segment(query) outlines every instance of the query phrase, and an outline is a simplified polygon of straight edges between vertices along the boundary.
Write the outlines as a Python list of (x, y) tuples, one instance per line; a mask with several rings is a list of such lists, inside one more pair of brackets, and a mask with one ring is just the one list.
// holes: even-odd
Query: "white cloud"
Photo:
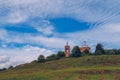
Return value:
[[(68, 40), (71, 44), (72, 45), (74, 45), (74, 42), (72, 40), (64, 38), (54, 37), (56, 36), (52, 37), (47, 37), (42, 35), (38, 35), (26, 34), (19, 34), (15, 32), (16, 33), (10, 33), (6, 31), (4, 29), (0, 31), (4, 33), (1, 33), (0, 36), (0, 40), (4, 41), (2, 45), (3, 45), (4, 48), (8, 43), (15, 43), (24, 44), (28, 43), (26, 44), (31, 44), (38, 45), (50, 48), (63, 48), (63, 47)], [(65, 34), (61, 34), (59, 35), (63, 35)], [(16, 35), (13, 35), (14, 34)]]
[[(35, 1), (26, 0), (28, 1), (24, 0), (20, 0), (22, 1), (16, 0), (8, 0), (4, 1), (0, 1), (2, 6), (4, 4), (3, 10), (7, 8), (7, 9), (11, 11), (8, 13), (7, 14), (8, 16), (12, 14), (15, 15), (16, 15), (16, 11), (21, 17), (20, 20), (22, 20), (23, 18), (23, 21), (25, 16), (26, 18), (26, 16), (30, 18), (37, 17), (45, 18), (46, 17), (50, 15), (59, 14), (60, 14), (60, 9), (62, 9), (61, 6), (63, 3), (63, 1), (59, 1), (53, 0), (52, 1), (46, 0), (33, 0)], [(2, 16), (5, 17), (6, 19), (6, 16)], [(18, 18), (18, 15), (17, 16)], [(12, 21), (12, 18), (11, 19)]]
[(27, 45), (22, 48), (18, 48), (20, 49), (16, 48), (11, 49), (3, 48), (5, 49), (0, 49), (0, 68), (7, 67), (12, 66), (10, 65), (16, 66), (16, 65), (25, 63), (30, 62), (37, 59), (39, 55), (42, 55), (47, 56), (55, 52), (52, 52), (54, 51), (44, 49), (44, 48), (35, 47), (28, 45)]
[[(69, 41), (72, 46), (77, 44), (82, 45), (82, 42), (85, 41), (86, 41), (92, 46), (98, 43), (99, 42), (103, 43), (107, 43), (107, 45), (114, 45), (111, 47), (115, 48), (116, 45), (116, 47), (120, 45), (118, 44), (120, 41), (119, 35), (120, 33), (120, 23), (115, 23), (117, 24), (107, 24), (100, 27), (97, 27), (93, 29), (86, 31), (71, 33), (63, 34), (65, 33), (56, 34), (57, 37), (53, 36), (54, 37), (48, 37), (40, 35), (33, 35), (27, 34), (21, 35), (14, 33), (17, 35), (12, 35), (9, 33), (5, 33), (5, 36), (3, 36), (4, 34), (3, 35), (1, 34), (0, 38), (7, 43), (15, 42), (18, 43), (23, 44), (21, 43), (33, 44), (42, 46), (50, 48), (63, 48), (67, 40), (68, 41)], [(60, 36), (62, 35), (62, 37), (58, 37)], [(12, 36), (9, 36), (10, 35)]]
[(0, 56), (0, 63), (5, 63), (9, 61), (9, 58), (5, 56)]
[[(22, 1), (16, 0), (7, 0), (3, 1), (0, 1), (1, 3), (0, 5), (4, 5), (5, 6), (2, 8), (6, 8), (10, 10), (11, 12), (7, 13), (9, 14), (7, 15), (16, 14), (16, 11), (18, 12), (17, 14), (19, 14), (21, 16), (20, 21), (25, 20), (24, 17), (26, 16), (30, 18), (35, 17), (39, 17), (43, 18), (50, 17), (55, 17), (66, 16), (74, 18), (80, 20), (82, 20), (90, 22), (106, 22), (110, 21), (115, 22), (117, 21), (118, 22), (120, 17), (119, 12), (120, 6), (119, 8), (120, 1), (116, 0), (115, 1), (111, 0), (102, 1), (90, 0), (86, 1), (82, 0), (50, 0), (32, 0), (34, 1), (28, 0), (20, 0)], [(11, 19), (12, 21), (12, 18)]]
[(0, 35), (0, 39), (3, 40), (8, 34), (6, 30), (4, 29), (0, 29), (1, 34)]
[(14, 23), (12, 24), (16, 23), (14, 24), (26, 21), (27, 17), (28, 16), (24, 15), (23, 14), (16, 11), (16, 12), (9, 14), (8, 17), (6, 17), (8, 23)]
[[(3, 6), (0, 12), (4, 12), (5, 14), (4, 10), (7, 9), (9, 12), (4, 16), (0, 17), (2, 21), (2, 23), (7, 22), (12, 23), (16, 23), (25, 22), (27, 20), (38, 17), (41, 19), (40, 21), (36, 23), (33, 20), (33, 23), (30, 22), (29, 24), (36, 28), (37, 30), (41, 32), (45, 35), (49, 35), (53, 33), (55, 28), (55, 27), (52, 26), (49, 21), (45, 20), (46, 18), (63, 17), (71, 17), (78, 20), (88, 22), (94, 22), (97, 24), (91, 27), (96, 27), (101, 26), (107, 24), (114, 24), (119, 22), (120, 14), (119, 16), (120, 11), (119, 13), (120, 6), (119, 8), (120, 1), (116, 0), (115, 1), (111, 0), (102, 1), (90, 0), (86, 1), (82, 0), (51, 0), (53, 1), (47, 0), (32, 0), (34, 1), (28, 0), (20, 0), (22, 1), (16, 0), (7, 0), (5, 1), (0, 1), (1, 2), (0, 5)], [(48, 22), (43, 22), (46, 21)]]
[(4, 48), (6, 48), (8, 46), (5, 44), (0, 45)]
[(120, 36), (119, 38), (120, 30), (120, 23), (115, 23), (117, 24), (107, 24), (100, 27), (95, 28), (91, 30), (79, 32), (71, 33), (66, 34), (66, 36), (70, 38), (73, 42), (75, 42), (80, 45), (82, 45), (82, 43), (80, 42), (86, 41), (89, 43), (92, 48), (96, 48), (95, 47), (97, 43), (101, 43), (105, 44), (106, 49), (107, 47), (116, 48), (120, 48), (119, 44), (117, 43), (120, 43)]
[(44, 35), (50, 35), (54, 33), (55, 27), (51, 24), (49, 20), (45, 20), (40, 18), (39, 19), (34, 21), (35, 20), (28, 22), (28, 23), (32, 25), (32, 27), (33, 25), (35, 29), (40, 32)]
[(45, 27), (37, 27), (37, 29), (40, 33), (41, 32), (46, 35), (50, 35), (53, 34), (54, 28), (53, 26), (49, 26)]

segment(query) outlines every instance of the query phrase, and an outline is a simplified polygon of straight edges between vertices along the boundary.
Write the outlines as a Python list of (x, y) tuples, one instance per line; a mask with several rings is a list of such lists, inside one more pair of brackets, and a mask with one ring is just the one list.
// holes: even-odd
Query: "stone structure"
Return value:
[(68, 41), (64, 48), (64, 52), (66, 57), (69, 57), (70, 55), (70, 46), (68, 45)]
[[(69, 57), (70, 55), (70, 50), (71, 52), (70, 47), (68, 44), (68, 42), (67, 42), (64, 48), (64, 52), (66, 57)], [(82, 53), (87, 50), (90, 52), (91, 52), (91, 48), (87, 45), (85, 41), (84, 40), (84, 44), (81, 48), (80, 46), (80, 50)]]
[(88, 46), (82, 46), (81, 48), (80, 46), (80, 51), (83, 52), (86, 50), (88, 50), (90, 53), (91, 48)]
[(86, 50), (88, 50), (90, 53), (91, 49), (86, 43), (86, 41), (84, 41), (84, 44), (81, 48), (80, 46), (80, 51), (83, 52)]

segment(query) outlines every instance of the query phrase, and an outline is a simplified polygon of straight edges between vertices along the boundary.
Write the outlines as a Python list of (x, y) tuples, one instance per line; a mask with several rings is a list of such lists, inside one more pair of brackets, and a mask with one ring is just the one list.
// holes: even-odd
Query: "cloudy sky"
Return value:
[(118, 0), (0, 0), (0, 68), (7, 67), (11, 65), (17, 65), (23, 63), (29, 62), (33, 60), (37, 59), (38, 55), (42, 54), (46, 56), (63, 49), (65, 44), (67, 40), (71, 46), (77, 45), (81, 46), (83, 43), (83, 41), (87, 41), (87, 43), (91, 48), (92, 46), (92, 51), (94, 51), (95, 46), (98, 42), (103, 44), (105, 48), (120, 48), (120, 1)]

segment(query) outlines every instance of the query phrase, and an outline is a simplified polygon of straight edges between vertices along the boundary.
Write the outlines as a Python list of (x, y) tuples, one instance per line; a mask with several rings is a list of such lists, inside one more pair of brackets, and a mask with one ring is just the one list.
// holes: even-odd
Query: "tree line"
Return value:
[[(70, 58), (74, 57), (78, 58), (76, 57), (81, 57), (89, 55), (119, 55), (120, 53), (120, 49), (104, 49), (103, 45), (100, 43), (99, 42), (96, 46), (95, 52), (93, 53), (92, 53), (86, 49), (84, 52), (81, 52), (79, 46), (74, 46), (71, 52), (70, 57)], [(62, 58), (65, 58), (65, 54), (64, 51), (58, 51), (58, 53), (56, 54), (51, 54), (49, 57), (48, 55), (45, 59), (44, 55), (40, 55), (37, 60), (36, 62), (38, 63), (42, 63), (50, 61), (58, 60)]]

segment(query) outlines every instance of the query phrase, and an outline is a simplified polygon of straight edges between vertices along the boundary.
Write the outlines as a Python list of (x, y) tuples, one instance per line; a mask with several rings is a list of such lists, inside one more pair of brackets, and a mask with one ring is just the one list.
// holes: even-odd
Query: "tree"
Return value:
[(37, 63), (39, 61), (36, 60), (34, 60), (30, 63)]
[(60, 58), (65, 57), (65, 53), (63, 51), (59, 51), (57, 54), (58, 57)]
[(119, 55), (120, 53), (120, 49), (108, 49), (104, 51), (107, 53), (105, 54), (111, 55), (109, 54), (114, 55), (116, 55), (114, 54)]
[(108, 55), (112, 55), (116, 54), (116, 49), (107, 49), (106, 51), (105, 49), (105, 54)]
[(116, 50), (118, 49), (114, 49), (116, 55), (119, 55), (120, 53), (120, 49)]
[(81, 52), (79, 46), (74, 46), (74, 49), (73, 47), (71, 57), (81, 57)]
[(2, 68), (4, 69), (0, 69), (0, 71), (4, 71), (8, 69), (6, 68)]
[(59, 59), (58, 55), (54, 54), (51, 55), (46, 58), (47, 62), (48, 61), (58, 60)]
[(105, 51), (102, 45), (103, 44), (98, 43), (96, 47), (95, 53), (96, 55), (100, 55), (105, 54)]
[(7, 69), (12, 69), (14, 67), (12, 66), (11, 66)]
[(46, 61), (44, 56), (42, 55), (41, 54), (38, 58), (37, 62), (40, 63), (44, 63)]

